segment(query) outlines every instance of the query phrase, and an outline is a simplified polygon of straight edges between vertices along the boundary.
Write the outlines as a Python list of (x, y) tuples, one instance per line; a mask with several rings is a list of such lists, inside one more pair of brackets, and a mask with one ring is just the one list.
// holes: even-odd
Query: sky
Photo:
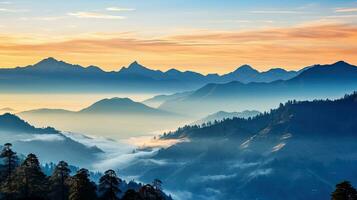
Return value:
[(357, 65), (357, 0), (292, 0), (288, 1), (274, 0), (205, 0), (62, 0), (0, 0), (0, 67), (4, 68), (29, 65), (47, 57), (52, 57), (72, 63), (84, 65), (97, 65), (107, 71), (118, 70), (136, 60), (153, 69), (166, 70), (172, 68), (183, 70), (191, 70), (203, 73), (224, 73), (234, 70), (238, 65), (249, 64), (261, 71), (276, 67), (292, 70), (315, 64), (332, 63), (340, 59)]

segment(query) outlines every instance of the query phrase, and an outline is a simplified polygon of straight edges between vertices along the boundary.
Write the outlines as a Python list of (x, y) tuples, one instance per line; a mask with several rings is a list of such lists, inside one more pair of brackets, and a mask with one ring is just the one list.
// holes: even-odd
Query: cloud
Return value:
[(166, 194), (172, 194), (170, 195), (174, 198), (173, 199), (179, 200), (183, 200), (192, 199), (193, 195), (191, 192), (187, 191), (177, 190), (179, 191), (171, 191), (165, 190), (164, 192), (168, 193)]
[(9, 5), (13, 3), (12, 2), (6, 1), (0, 1), (0, 5), (1, 4)]
[(30, 138), (23, 139), (22, 141), (27, 142), (39, 141), (48, 142), (63, 141), (65, 138), (63, 136), (55, 134), (33, 134), (35, 135), (30, 135)]
[(200, 183), (215, 181), (220, 181), (229, 179), (233, 179), (233, 178), (237, 177), (237, 174), (220, 174), (218, 175), (210, 175), (200, 176), (196, 176), (190, 179), (191, 182), (202, 182)]
[(0, 8), (0, 12), (15, 13), (23, 12), (27, 12), (30, 10), (24, 9), (12, 9), (4, 8)]
[(69, 16), (73, 16), (79, 18), (84, 18), (101, 19), (125, 19), (127, 18), (123, 16), (111, 15), (101, 13), (93, 12), (75, 12), (73, 13), (68, 13)]
[(339, 8), (334, 11), (336, 12), (357, 12), (357, 8)]
[(250, 11), (250, 13), (259, 14), (298, 14), (302, 13), (301, 11), (287, 10), (257, 10), (253, 11)]
[(32, 20), (47, 21), (53, 21), (60, 20), (66, 18), (66, 16), (51, 16), (45, 17), (47, 16), (44, 16), (40, 17), (34, 17), (28, 18), (30, 17), (24, 17), (20, 18), (21, 20), (25, 20), (27, 21)]
[(245, 169), (257, 166), (261, 164), (262, 163), (256, 162), (251, 162), (245, 163), (241, 161), (237, 161), (239, 162), (233, 163), (229, 166), (232, 168), (234, 168)]
[(115, 7), (110, 7), (106, 8), (106, 10), (111, 11), (119, 11), (117, 12), (124, 11), (133, 11), (137, 10), (133, 8), (129, 8)]
[(267, 169), (259, 169), (254, 171), (249, 174), (250, 177), (252, 177), (265, 176), (270, 174), (274, 171), (273, 170), (269, 168)]
[(325, 18), (336, 19), (343, 18), (341, 19), (346, 18), (357, 18), (357, 15), (334, 15), (330, 16), (325, 16), (327, 17)]
[(217, 181), (229, 179), (235, 178), (238, 175), (236, 174), (229, 174), (227, 175), (214, 175), (202, 176), (200, 177), (203, 182), (208, 181)]
[(272, 148), (272, 152), (275, 152), (279, 151), (284, 147), (285, 147), (286, 144), (285, 143), (282, 143), (278, 144)]

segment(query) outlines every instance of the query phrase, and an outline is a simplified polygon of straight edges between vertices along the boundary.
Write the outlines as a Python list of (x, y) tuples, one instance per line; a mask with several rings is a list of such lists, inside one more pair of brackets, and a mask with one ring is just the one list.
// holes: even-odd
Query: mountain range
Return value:
[(230, 73), (221, 76), (217, 74), (211, 74), (205, 75), (190, 71), (181, 72), (175, 69), (171, 69), (165, 72), (158, 70), (153, 70), (143, 66), (135, 61), (127, 67), (123, 67), (117, 71), (107, 72), (96, 66), (91, 66), (85, 67), (78, 65), (74, 65), (51, 58), (47, 58), (33, 65), (22, 67), (0, 69), (0, 90), (5, 91), (74, 91), (135, 91), (158, 92), (175, 92), (195, 89), (209, 83), (223, 83), (233, 81), (239, 81), (244, 83), (251, 82), (269, 82), (277, 80), (286, 80), (296, 76), (304, 70), (296, 71), (289, 71), (279, 68), (269, 70), (265, 72), (260, 72), (247, 65), (245, 65)]
[(227, 111), (237, 110), (256, 109), (262, 111), (267, 111), (276, 104), (292, 99), (300, 99), (335, 98), (344, 94), (352, 92), (357, 89), (357, 67), (342, 61), (329, 65), (319, 65), (313, 66), (303, 71), (298, 75), (292, 79), (275, 81), (267, 83), (243, 83), (235, 81), (222, 84), (211, 83), (194, 91), (176, 99), (172, 98), (162, 103), (159, 108), (163, 110), (169, 110), (172, 112), (177, 112), (189, 110), (199, 116), (205, 115), (222, 110), (229, 110)]
[(113, 98), (109, 99), (103, 99), (94, 103), (91, 105), (78, 111), (72, 111), (60, 109), (40, 109), (25, 111), (17, 114), (36, 126), (45, 126), (49, 125), (65, 131), (84, 133), (92, 135), (104, 135), (116, 138), (123, 138), (131, 136), (134, 134), (138, 135), (142, 134), (143, 135), (156, 131), (163, 130), (160, 128), (173, 128), (182, 123), (182, 121), (186, 121), (185, 116), (162, 110), (150, 107), (142, 103), (135, 102), (128, 98)]
[(119, 98), (115, 97), (113, 98), (100, 100), (85, 108), (78, 111), (72, 111), (61, 109), (48, 109), (46, 108), (42, 109), (38, 109), (20, 112), (19, 115), (36, 114), (104, 114), (131, 115), (129, 114), (136, 115), (134, 114), (144, 115), (146, 114), (151, 116), (156, 114), (159, 115), (174, 115), (174, 113), (170, 113), (166, 111), (162, 111), (158, 109), (150, 107), (138, 102), (134, 102), (134, 101), (128, 98)]
[(355, 169), (357, 162), (356, 140), (357, 118), (357, 92), (337, 100), (290, 101), (269, 112), (247, 119), (238, 118), (228, 119), (206, 126), (186, 126), (175, 131), (163, 134), (160, 140), (179, 140), (182, 141), (170, 147), (159, 150), (157, 154), (150, 157), (140, 159), (133, 163), (126, 169), (121, 170), (123, 174), (128, 175), (141, 173), (140, 180), (149, 180), (156, 176), (163, 181), (167, 190), (174, 191), (182, 195), (181, 197), (188, 200), (221, 199), (301, 200), (329, 199), (336, 183), (342, 180), (349, 180), (353, 183), (357, 183), (357, 173)]
[(61, 160), (67, 160), (76, 165), (82, 165), (87, 166), (92, 163), (93, 158), (97, 158), (102, 152), (102, 150), (94, 146), (90, 147), (82, 144), (68, 137), (59, 131), (51, 127), (43, 128), (37, 128), (24, 121), (17, 116), (12, 114), (7, 113), (0, 116), (0, 140), (2, 144), (9, 142), (15, 146), (18, 152), (24, 155), (31, 153), (35, 153), (45, 162), (57, 162)]

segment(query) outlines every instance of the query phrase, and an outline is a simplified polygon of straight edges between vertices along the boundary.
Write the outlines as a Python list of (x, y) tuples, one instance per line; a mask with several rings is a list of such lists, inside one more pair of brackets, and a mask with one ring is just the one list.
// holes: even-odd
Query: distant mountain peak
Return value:
[(339, 61), (333, 64), (333, 65), (342, 66), (350, 66), (352, 65), (342, 60), (340, 61)]
[(135, 61), (129, 65), (128, 68), (129, 69), (148, 69), (136, 61)]
[(108, 98), (98, 101), (102, 103), (105, 102), (123, 102), (130, 103), (134, 103), (134, 101), (133, 101), (129, 98), (124, 98), (115, 97), (111, 98)]
[(140, 62), (135, 61), (133, 62), (127, 67), (122, 67), (122, 70), (121, 68), (120, 72), (133, 73), (144, 73), (150, 71), (154, 71), (152, 70), (148, 68), (147, 68), (139, 63)]
[(139, 61), (135, 61), (130, 64), (132, 65), (141, 65), (137, 62)]
[(3, 120), (9, 120), (20, 121), (24, 121), (22, 120), (17, 116), (13, 114), (8, 113), (4, 113), (6, 114), (0, 115), (0, 118)]
[(78, 66), (67, 63), (63, 61), (60, 61), (52, 57), (50, 57), (45, 59), (44, 59), (32, 66), (36, 68), (36, 69), (40, 69), (46, 71), (62, 71), (76, 67)]
[(248, 71), (258, 71), (256, 70), (252, 67), (250, 65), (244, 64), (246, 65), (243, 65), (237, 68), (235, 71), (236, 72), (241, 71), (239, 72)]
[(128, 98), (123, 98), (115, 97), (113, 98), (109, 98), (103, 99), (80, 111), (81, 112), (88, 112), (86, 113), (95, 112), (99, 112), (97, 113), (104, 112), (109, 112), (107, 113), (114, 112), (131, 112), (144, 111), (153, 109), (143, 104), (134, 101)]
[(288, 72), (288, 71), (282, 68), (271, 68), (273, 69), (269, 69), (269, 70), (265, 72), (282, 72), (280, 73)]
[(172, 68), (167, 71), (165, 72), (167, 73), (174, 74), (181, 73), (179, 70)]
[(49, 57), (47, 58), (46, 58), (37, 63), (36, 65), (47, 64), (59, 63), (63, 63), (63, 61), (60, 61), (56, 59), (53, 57)]

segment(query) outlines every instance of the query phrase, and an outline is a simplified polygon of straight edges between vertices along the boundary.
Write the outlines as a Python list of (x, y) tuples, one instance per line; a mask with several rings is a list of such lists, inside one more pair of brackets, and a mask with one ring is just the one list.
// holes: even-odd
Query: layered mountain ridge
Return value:
[(239, 68), (233, 72), (225, 75), (212, 74), (204, 75), (196, 72), (188, 71), (182, 72), (176, 69), (171, 69), (165, 72), (158, 70), (152, 70), (140, 64), (136, 61), (132, 63), (127, 67), (123, 67), (118, 71), (106, 72), (96, 66), (91, 66), (85, 67), (78, 65), (74, 65), (49, 57), (33, 65), (23, 67), (0, 69), (0, 87), (4, 90), (32, 90), (36, 91), (41, 89), (45, 91), (49, 89), (63, 91), (84, 91), (93, 90), (116, 91), (158, 91), (163, 92), (167, 91), (174, 92), (195, 89), (209, 83), (223, 83), (231, 81), (250, 82), (269, 82), (277, 80), (286, 80), (292, 78), (301, 72), (287, 71), (283, 69), (274, 69), (264, 72), (259, 72), (246, 65)]

